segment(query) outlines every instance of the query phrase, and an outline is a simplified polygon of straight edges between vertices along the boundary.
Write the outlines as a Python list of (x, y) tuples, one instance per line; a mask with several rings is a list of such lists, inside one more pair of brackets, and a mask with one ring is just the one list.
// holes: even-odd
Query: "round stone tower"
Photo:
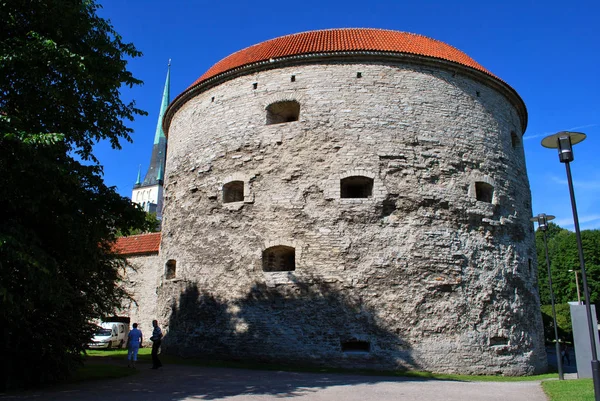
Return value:
[(160, 318), (166, 329), (165, 351), (190, 356), (350, 367), (402, 368), (440, 372), (520, 375), (545, 371), (546, 363), (538, 295), (530, 196), (522, 140), (527, 121), (526, 107), (517, 92), (464, 53), (444, 43), (420, 35), (379, 29), (336, 29), (301, 33), (277, 38), (246, 48), (219, 61), (170, 104), (163, 123), (168, 137), (161, 251), (162, 282), (158, 290)]

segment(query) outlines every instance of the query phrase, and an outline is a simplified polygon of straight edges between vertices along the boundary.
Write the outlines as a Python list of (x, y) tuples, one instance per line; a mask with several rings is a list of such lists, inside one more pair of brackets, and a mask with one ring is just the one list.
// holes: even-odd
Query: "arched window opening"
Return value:
[(368, 177), (360, 176), (351, 176), (341, 180), (340, 184), (341, 186), (340, 191), (341, 198), (368, 198), (372, 196), (373, 183), (373, 179)]
[(296, 101), (282, 101), (271, 104), (266, 108), (267, 114), (267, 119), (266, 124), (269, 125), (297, 121), (299, 120), (300, 104)]
[(263, 251), (263, 271), (267, 272), (286, 271), (295, 271), (295, 248), (286, 246), (274, 246)]
[(228, 183), (223, 186), (223, 203), (240, 202), (244, 200), (244, 181), (233, 181)]
[(476, 199), (483, 202), (492, 203), (494, 189), (493, 186), (485, 182), (476, 182), (475, 186), (476, 194)]
[(165, 275), (166, 279), (174, 279), (176, 276), (176, 261), (172, 259), (167, 261), (166, 266), (166, 273)]
[(513, 148), (517, 148), (518, 147), (520, 143), (519, 139), (517, 135), (514, 131), (511, 131), (511, 143)]
[(371, 344), (367, 341), (352, 340), (350, 341), (345, 341), (341, 342), (342, 353), (343, 352), (370, 352), (371, 348)]

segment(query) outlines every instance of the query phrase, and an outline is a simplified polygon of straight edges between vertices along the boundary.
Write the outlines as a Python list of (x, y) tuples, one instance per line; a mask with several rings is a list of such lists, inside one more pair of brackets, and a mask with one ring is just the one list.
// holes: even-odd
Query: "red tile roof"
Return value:
[(115, 244), (115, 249), (118, 254), (125, 255), (130, 255), (154, 253), (158, 253), (161, 237), (160, 231), (155, 233), (150, 233), (118, 238)]
[(345, 28), (304, 32), (285, 36), (269, 40), (249, 47), (232, 54), (217, 63), (190, 86), (192, 87), (208, 79), (230, 70), (246, 65), (278, 58), (304, 54), (358, 51), (373, 51), (412, 54), (440, 59), (460, 64), (483, 72), (494, 77), (491, 73), (463, 52), (445, 43), (423, 36), (415, 34), (390, 30), (361, 28)]

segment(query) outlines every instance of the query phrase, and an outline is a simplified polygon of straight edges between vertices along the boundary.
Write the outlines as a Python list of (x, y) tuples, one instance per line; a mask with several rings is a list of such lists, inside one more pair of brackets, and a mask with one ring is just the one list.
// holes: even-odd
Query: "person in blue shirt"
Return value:
[(141, 330), (137, 329), (138, 325), (137, 323), (133, 323), (133, 328), (128, 334), (127, 344), (128, 352), (128, 367), (134, 368), (137, 361), (137, 357), (139, 349), (143, 340), (143, 336)]
[(158, 352), (161, 345), (161, 340), (163, 336), (160, 328), (158, 324), (157, 320), (152, 320), (152, 324), (154, 328), (150, 339), (153, 343), (152, 348), (152, 359), (153, 365), (151, 369), (157, 369), (163, 366), (158, 357)]

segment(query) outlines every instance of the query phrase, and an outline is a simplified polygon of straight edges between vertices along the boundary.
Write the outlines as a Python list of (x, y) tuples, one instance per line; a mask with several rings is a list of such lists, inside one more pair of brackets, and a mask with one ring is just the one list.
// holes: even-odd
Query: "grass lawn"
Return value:
[[(127, 361), (127, 349), (120, 349), (118, 350), (87, 350), (85, 360), (84, 366), (77, 370), (73, 376), (67, 382), (79, 382), (93, 380), (100, 380), (125, 377), (137, 374), (139, 370), (128, 368), (126, 367)], [(141, 348), (138, 354), (138, 361), (147, 362), (151, 361), (151, 348)], [(105, 363), (112, 359), (122, 363)]]
[(71, 383), (93, 380), (100, 380), (124, 377), (133, 375), (139, 372), (136, 370), (125, 367), (106, 364), (94, 364), (86, 363), (82, 368), (78, 369), (72, 377), (67, 381)]
[[(477, 376), (450, 374), (439, 374), (427, 372), (413, 371), (393, 371), (364, 370), (336, 368), (305, 367), (294, 365), (289, 366), (254, 362), (214, 361), (195, 359), (188, 359), (166, 355), (161, 355), (159, 359), (166, 364), (177, 364), (197, 366), (248, 369), (326, 373), (344, 373), (368, 375), (412, 377), (423, 379), (428, 379), (466, 381), (512, 382), (521, 381), (532, 381), (558, 378), (557, 373), (553, 373), (531, 376), (514, 377), (512, 376)], [(124, 364), (127, 354), (127, 350), (121, 349), (116, 350), (88, 350), (88, 356), (94, 358), (98, 357), (122, 360)], [(140, 348), (138, 355), (138, 361), (144, 363), (151, 363), (151, 348)]]
[[(109, 358), (123, 359), (124, 362), (127, 358), (127, 349), (112, 349), (110, 350), (87, 350), (86, 353), (88, 357), (94, 358), (98, 357)], [(151, 348), (147, 347), (139, 348), (138, 355), (138, 360), (147, 361), (151, 361)]]
[(542, 382), (542, 388), (548, 396), (551, 401), (595, 401), (594, 392), (592, 379), (579, 379), (577, 380), (569, 380), (561, 381), (555, 380)]

